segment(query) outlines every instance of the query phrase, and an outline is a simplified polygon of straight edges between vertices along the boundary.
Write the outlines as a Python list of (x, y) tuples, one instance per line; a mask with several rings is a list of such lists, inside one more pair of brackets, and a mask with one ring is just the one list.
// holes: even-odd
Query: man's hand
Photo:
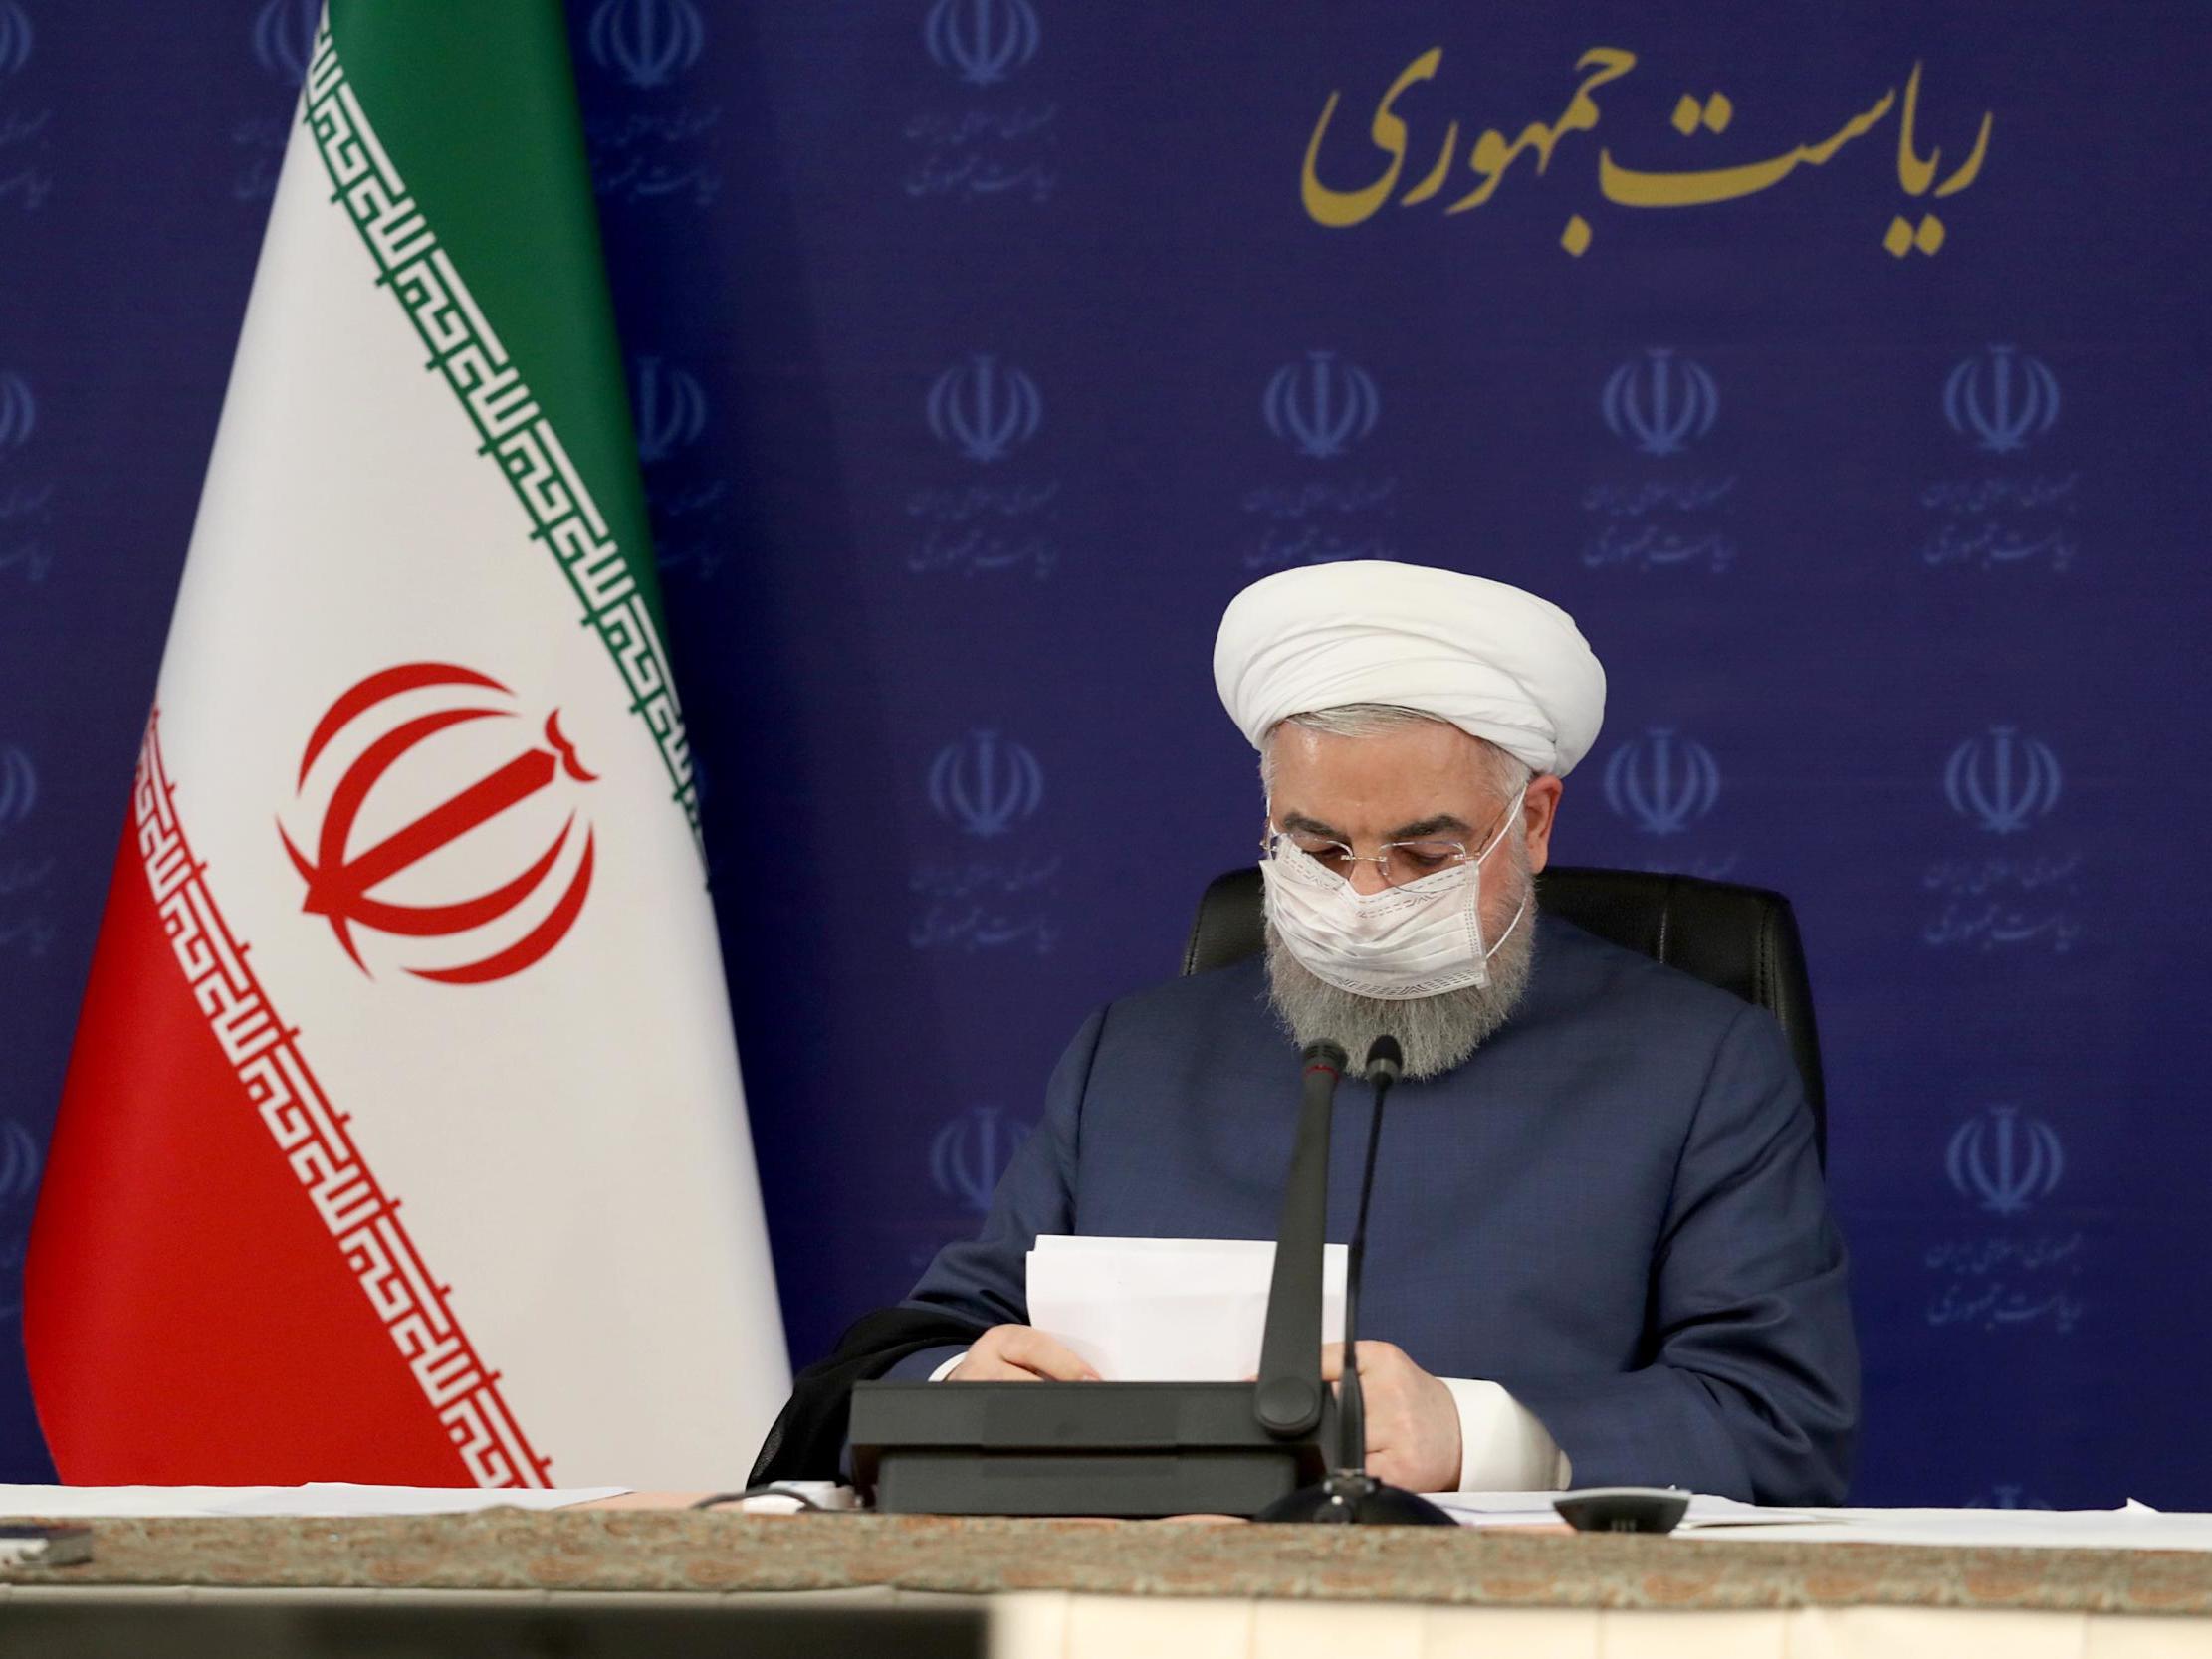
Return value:
[(1042, 1332), (1023, 1325), (1007, 1324), (991, 1328), (972, 1345), (961, 1364), (944, 1379), (948, 1381), (1021, 1381), (1040, 1380), (1099, 1381), (1098, 1373), (1063, 1345)]
[[(1455, 1399), (1443, 1382), (1422, 1369), (1401, 1349), (1388, 1342), (1362, 1341), (1357, 1345), (1365, 1417), (1368, 1472), (1380, 1480), (1416, 1493), (1452, 1490), (1457, 1486), (1462, 1458), (1460, 1423)], [(1338, 1382), (1343, 1371), (1343, 1345), (1329, 1344), (1322, 1350), (1323, 1381)]]

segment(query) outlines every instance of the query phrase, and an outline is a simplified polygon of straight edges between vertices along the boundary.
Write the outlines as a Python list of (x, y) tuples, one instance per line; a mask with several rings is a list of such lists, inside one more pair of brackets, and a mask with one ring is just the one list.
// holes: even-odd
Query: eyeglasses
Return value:
[(1359, 856), (1341, 842), (1304, 832), (1277, 831), (1271, 827), (1262, 840), (1263, 856), (1270, 859), (1280, 856), (1280, 848), (1286, 844), (1309, 856), (1333, 873), (1348, 880), (1357, 864), (1376, 863), (1385, 885), (1394, 887), (1414, 881), (1468, 858), (1467, 847), (1459, 841), (1429, 838), (1383, 843), (1375, 856)]
[[(1375, 863), (1386, 886), (1398, 887), (1469, 859), (1468, 845), (1455, 839), (1421, 838), (1381, 843), (1377, 855), (1359, 856), (1341, 841), (1307, 832), (1277, 830), (1270, 819), (1261, 843), (1263, 858), (1276, 858), (1285, 844), (1297, 849), (1333, 873), (1349, 881), (1357, 864)], [(1482, 845), (1495, 839), (1494, 831)]]

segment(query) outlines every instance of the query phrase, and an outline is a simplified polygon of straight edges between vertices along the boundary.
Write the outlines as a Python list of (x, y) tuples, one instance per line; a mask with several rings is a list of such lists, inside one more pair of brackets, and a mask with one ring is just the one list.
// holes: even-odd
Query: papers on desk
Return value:
[(391, 1516), (466, 1513), (501, 1507), (550, 1510), (619, 1495), (631, 1489), (619, 1487), (541, 1489), (432, 1488), (315, 1483), (293, 1487), (147, 1486), (107, 1487), (0, 1484), (0, 1516), (68, 1518), (106, 1517)]
[[(1453, 1492), (1427, 1495), (1463, 1526), (1479, 1528), (1566, 1525), (1552, 1501), (1562, 1494), (1550, 1492)], [(1823, 1519), (1816, 1512), (1758, 1507), (1723, 1497), (1701, 1494), (1692, 1496), (1677, 1532), (1711, 1529), (1809, 1525)]]
[(1823, 1509), (1809, 1512), (1813, 1524), (1789, 1533), (1791, 1542), (1847, 1542), (1986, 1548), (2055, 1548), (2119, 1550), (2212, 1551), (2212, 1514), (2163, 1513), (2131, 1500), (2117, 1510), (2070, 1511), (1968, 1509)]
[[(1919, 1546), (2175, 1550), (2212, 1551), (2212, 1515), (2159, 1512), (2131, 1500), (2119, 1509), (2104, 1511), (2053, 1511), (1954, 1509), (1764, 1508), (1710, 1495), (1695, 1495), (1676, 1533), (1697, 1535), (1704, 1542), (1873, 1543)], [(1503, 1528), (1565, 1525), (1552, 1505), (1553, 1493), (1456, 1492), (1428, 1495), (1464, 1527)]]
[[(1275, 1245), (1267, 1241), (1039, 1236), (1027, 1257), (1027, 1299), (1030, 1323), (1063, 1343), (1109, 1381), (1238, 1381), (1256, 1374)], [(1323, 1341), (1342, 1341), (1347, 1249), (1329, 1243), (1324, 1254)]]

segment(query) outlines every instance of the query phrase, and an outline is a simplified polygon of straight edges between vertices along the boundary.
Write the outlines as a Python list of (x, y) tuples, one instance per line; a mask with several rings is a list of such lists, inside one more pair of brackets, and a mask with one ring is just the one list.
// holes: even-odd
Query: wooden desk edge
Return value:
[(0, 1582), (278, 1588), (746, 1592), (880, 1586), (977, 1594), (1045, 1589), (1107, 1594), (1391, 1601), (1456, 1605), (1710, 1608), (1877, 1604), (2212, 1615), (2212, 1553), (1955, 1548), (1477, 1530), (1285, 1528), (826, 1514), (760, 1516), (635, 1504), (538, 1513), (504, 1508), (470, 1515), (360, 1519), (243, 1518), (95, 1520), (94, 1560), (84, 1567), (0, 1569)]

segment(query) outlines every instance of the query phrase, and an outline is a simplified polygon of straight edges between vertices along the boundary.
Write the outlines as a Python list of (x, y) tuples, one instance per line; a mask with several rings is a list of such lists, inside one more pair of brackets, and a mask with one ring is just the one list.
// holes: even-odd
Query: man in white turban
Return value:
[(1257, 750), (1282, 721), (1345, 707), (1390, 707), (1419, 712), (1505, 751), (1534, 773), (1565, 777), (1591, 749), (1604, 720), (1605, 672), (1568, 613), (1546, 600), (1504, 583), (1442, 569), (1383, 561), (1355, 561), (1288, 570), (1253, 583), (1232, 600), (1218, 629), (1214, 663), (1217, 688), (1231, 719)]
[[(1297, 1104), (1285, 1082), (1296, 1047), (1325, 1036), (1361, 1056), (1381, 1033), (1398, 1038), (1406, 1061), (1376, 1181), (1359, 1344), (1371, 1472), (1415, 1491), (1661, 1484), (1783, 1505), (1842, 1501), (1857, 1433), (1859, 1377), (1842, 1246), (1826, 1202), (1811, 1117), (1780, 1029), (1765, 1011), (1536, 911), (1565, 777), (1597, 739), (1607, 688), (1600, 664), (1565, 611), (1513, 586), (1445, 570), (1369, 560), (1292, 570), (1253, 583), (1227, 607), (1213, 665), (1223, 706), (1259, 753), (1266, 803), (1264, 955), (1120, 999), (1091, 1016), (1053, 1077), (1042, 1123), (1007, 1169), (981, 1237), (943, 1250), (904, 1305), (860, 1322), (834, 1356), (805, 1373), (755, 1477), (833, 1473), (849, 1383), (860, 1377), (1082, 1380), (1084, 1361), (1026, 1320), (1024, 1259), (1036, 1236), (1270, 1237)], [(1340, 1121), (1332, 1155), (1331, 1236), (1345, 1237), (1358, 1170), (1357, 1126)]]
[[(1604, 716), (1605, 673), (1570, 617), (1555, 605), (1515, 587), (1454, 571), (1362, 560), (1286, 571), (1248, 586), (1226, 610), (1214, 651), (1217, 688), (1230, 717), (1261, 755), (1272, 841), (1262, 867), (1267, 893), (1269, 981), (1276, 1008), (1300, 1045), (1347, 1031), (1396, 1036), (1414, 1080), (1445, 1074), (1506, 1022), (1525, 990), (1533, 959), (1533, 874), (1543, 867), (1563, 780), (1594, 743)], [(1379, 844), (1379, 857), (1357, 854), (1363, 812)]]

